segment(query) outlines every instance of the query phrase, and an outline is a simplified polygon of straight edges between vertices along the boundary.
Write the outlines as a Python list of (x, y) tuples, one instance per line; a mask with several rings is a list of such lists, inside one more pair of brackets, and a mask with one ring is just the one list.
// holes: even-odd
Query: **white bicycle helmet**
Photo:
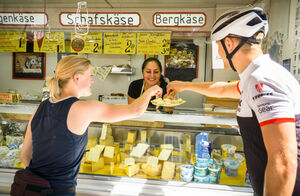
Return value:
[(247, 7), (249, 8), (232, 10), (224, 13), (216, 20), (212, 28), (211, 33), (211, 40), (216, 41), (221, 40), (230, 34), (237, 35), (243, 37), (249, 38), (259, 31), (262, 31), (266, 37), (268, 30), (268, 22), (267, 17), (262, 8), (256, 7)]

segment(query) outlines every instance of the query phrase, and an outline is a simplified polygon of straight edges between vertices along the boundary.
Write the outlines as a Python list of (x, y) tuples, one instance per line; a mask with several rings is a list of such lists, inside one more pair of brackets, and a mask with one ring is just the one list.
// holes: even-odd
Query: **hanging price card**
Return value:
[(104, 33), (104, 54), (135, 54), (136, 42), (136, 33), (126, 33), (110, 32), (108, 33)]
[(26, 36), (26, 32), (10, 31), (0, 31), (0, 52), (26, 52), (27, 42)]
[(169, 55), (170, 49), (170, 47), (171, 33), (150, 33), (144, 32), (146, 33), (138, 33), (137, 44), (137, 54), (141, 54), (158, 55)]
[(81, 36), (76, 37), (75, 33), (71, 33), (71, 52), (76, 53), (94, 53), (101, 54), (102, 52), (102, 33), (96, 32), (89, 32), (89, 34)]
[(65, 45), (64, 36), (64, 32), (41, 32), (37, 31), (39, 32), (34, 32), (34, 52), (54, 53), (61, 53), (65, 52)]

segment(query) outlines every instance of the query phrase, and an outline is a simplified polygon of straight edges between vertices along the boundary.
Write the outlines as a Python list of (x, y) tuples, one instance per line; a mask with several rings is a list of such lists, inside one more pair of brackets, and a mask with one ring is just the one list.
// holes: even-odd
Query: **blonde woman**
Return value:
[(110, 105), (94, 100), (83, 101), (78, 99), (81, 97), (86, 97), (91, 95), (91, 85), (94, 81), (92, 75), (92, 69), (91, 62), (87, 59), (83, 57), (75, 55), (64, 57), (57, 65), (55, 71), (55, 75), (47, 80), (47, 84), (50, 89), (50, 98), (41, 103), (33, 115), (29, 122), (21, 152), (20, 159), (28, 169), (49, 181), (52, 189), (68, 190), (72, 190), (60, 195), (75, 195), (75, 190), (76, 182), (81, 160), (84, 154), (88, 139), (87, 129), (90, 123), (94, 121), (99, 122), (115, 122), (140, 116), (145, 111), (152, 96), (161, 96), (163, 90), (157, 85), (150, 88), (140, 97), (128, 105)]

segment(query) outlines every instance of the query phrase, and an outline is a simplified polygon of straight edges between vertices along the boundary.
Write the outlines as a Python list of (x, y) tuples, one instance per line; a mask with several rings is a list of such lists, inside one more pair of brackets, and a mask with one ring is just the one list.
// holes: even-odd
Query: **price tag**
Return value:
[(72, 32), (71, 35), (71, 52), (76, 53), (88, 53), (101, 54), (102, 52), (102, 33), (96, 32), (89, 32), (89, 34), (80, 37), (76, 37), (74, 32)]
[(26, 52), (27, 42), (26, 36), (26, 32), (12, 31), (0, 31), (0, 52)]
[(137, 36), (137, 52), (138, 56), (140, 54), (159, 55), (169, 55), (170, 50), (171, 34), (172, 33), (138, 33)]
[(65, 49), (64, 32), (45, 32), (47, 33), (41, 32), (34, 32), (34, 52), (54, 53), (61, 53), (65, 52)]
[(122, 33), (114, 32), (110, 32), (108, 33), (104, 33), (104, 54), (135, 54), (136, 44), (136, 33)]

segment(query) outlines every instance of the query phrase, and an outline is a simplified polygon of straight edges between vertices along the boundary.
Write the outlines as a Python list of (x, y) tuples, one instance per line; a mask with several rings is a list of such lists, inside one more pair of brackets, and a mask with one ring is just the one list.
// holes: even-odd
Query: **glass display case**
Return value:
[[(103, 123), (91, 123), (88, 130), (89, 137), (85, 155), (84, 155), (79, 173), (77, 190), (77, 194), (95, 194), (108, 195), (112, 194), (133, 195), (169, 195), (182, 192), (191, 194), (210, 193), (236, 195), (251, 195), (253, 191), (247, 180), (246, 167), (243, 152), (243, 145), (235, 118), (233, 113), (227, 112), (219, 113), (201, 109), (175, 108), (173, 114), (146, 111), (141, 117), (126, 121), (111, 124)], [(19, 160), (19, 152), (23, 142), (23, 137), (29, 118), (37, 106), (36, 104), (28, 104), (21, 103), (10, 105), (0, 105), (1, 131), (0, 141), (2, 145), (0, 149), (0, 192), (8, 192), (15, 171), (25, 166)]]

